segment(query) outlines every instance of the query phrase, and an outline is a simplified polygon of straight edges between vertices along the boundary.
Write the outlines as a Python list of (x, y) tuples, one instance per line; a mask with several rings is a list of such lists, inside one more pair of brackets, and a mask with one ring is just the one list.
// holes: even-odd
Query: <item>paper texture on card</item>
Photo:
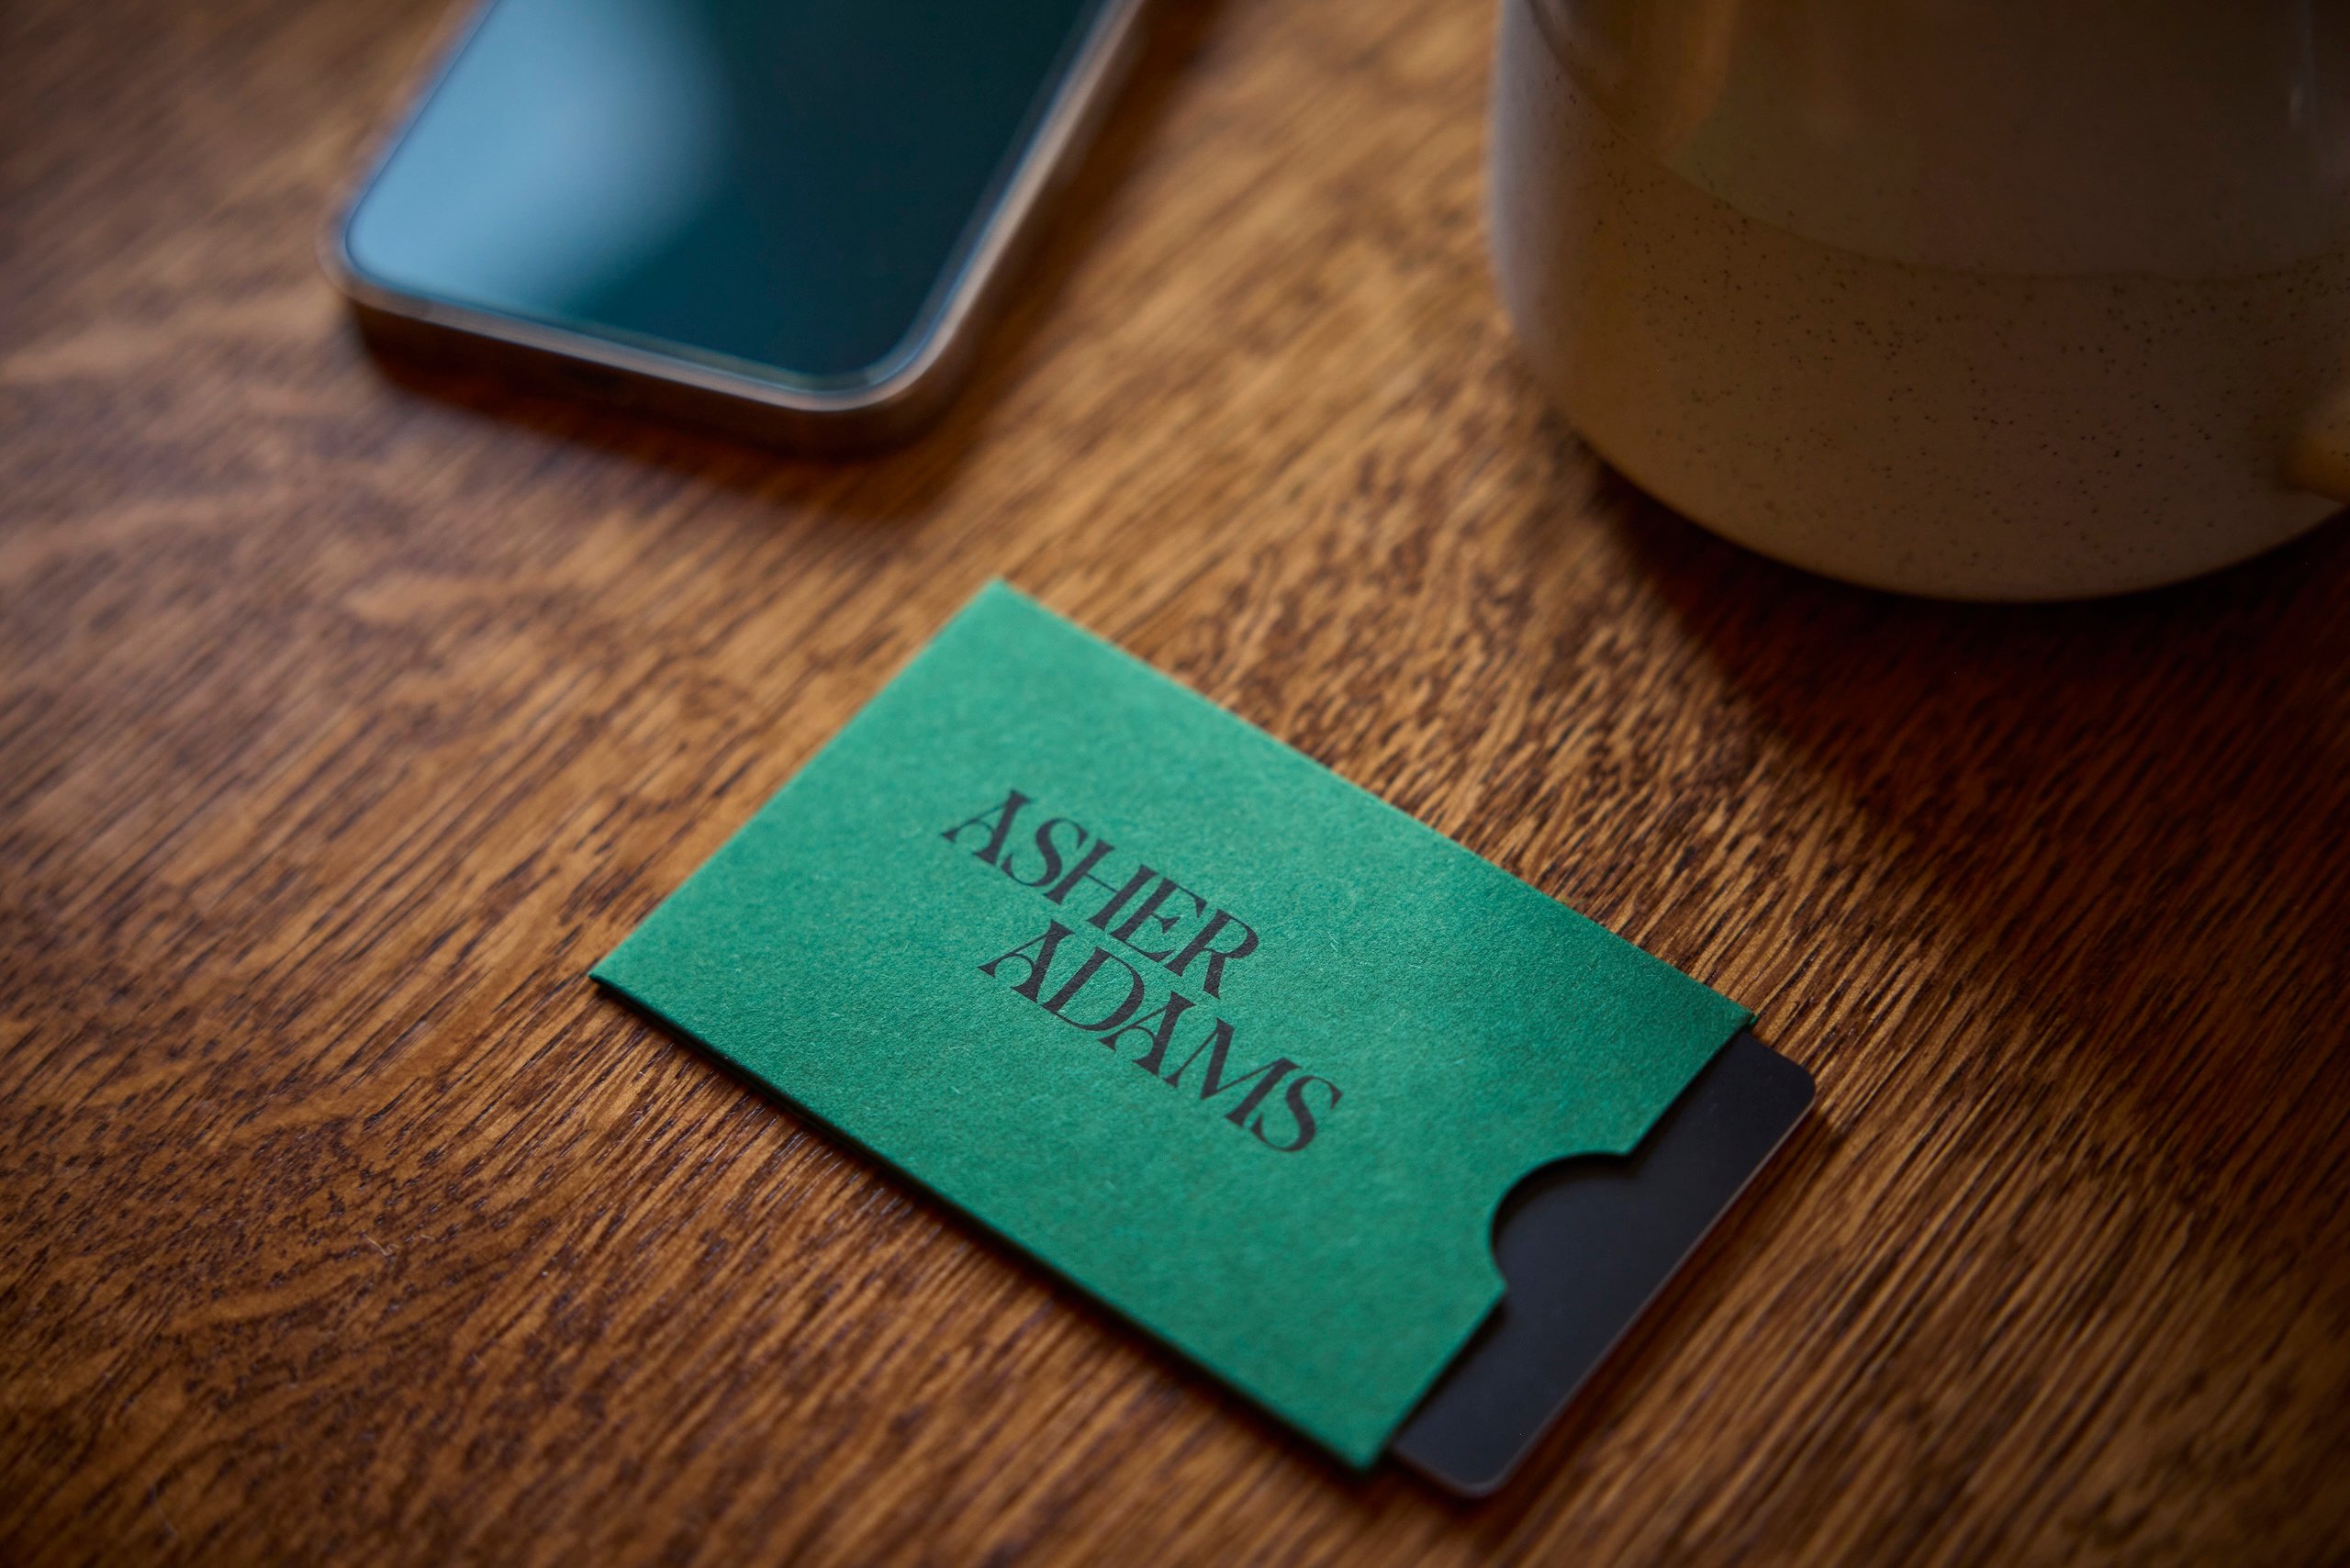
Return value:
[(1567, 1155), (1628, 1151), (1748, 1016), (1747, 1012), (1006, 588), (990, 587), (594, 972), (605, 981), (1035, 1256), (1354, 1463), (1369, 1462), (1500, 1296), (1489, 1235), (1497, 1205), (1521, 1176)]

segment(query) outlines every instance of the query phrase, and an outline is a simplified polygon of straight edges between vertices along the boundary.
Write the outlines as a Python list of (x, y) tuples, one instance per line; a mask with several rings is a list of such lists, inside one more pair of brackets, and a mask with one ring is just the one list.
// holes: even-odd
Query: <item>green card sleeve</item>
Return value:
[(1497, 1204), (1521, 1176), (1561, 1157), (1629, 1149), (1748, 1015), (1745, 1011), (1005, 588), (985, 591), (788, 786), (595, 971), (599, 978), (733, 1062), (1357, 1464), (1367, 1463), (1499, 1298), (1488, 1238)]

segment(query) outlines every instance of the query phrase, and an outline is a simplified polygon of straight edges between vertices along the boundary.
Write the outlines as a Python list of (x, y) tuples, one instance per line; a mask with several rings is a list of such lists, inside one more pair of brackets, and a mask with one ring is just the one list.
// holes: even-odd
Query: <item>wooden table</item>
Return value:
[[(0, 1560), (1102, 1562), (2340, 1561), (2350, 1544), (2350, 532), (2189, 587), (2100, 606), (2009, 610), (1927, 606), (1832, 587), (1712, 541), (1608, 476), (1541, 409), (1487, 286), (1479, 201), (1489, 0), (1263, 0), (1170, 16), (973, 390), (934, 435), (878, 462), (829, 466), (453, 381), (392, 380), (361, 352), (311, 253), (319, 224), (442, 21), (439, 0), (21, 1), (0, 12)], [(1767, 1035), (1818, 1075), (1819, 1114), (1505, 1494), (1467, 1507), (1393, 1472), (1357, 1480), (587, 982), (584, 972), (800, 765), (978, 584), (998, 574), (1761, 1012)]]

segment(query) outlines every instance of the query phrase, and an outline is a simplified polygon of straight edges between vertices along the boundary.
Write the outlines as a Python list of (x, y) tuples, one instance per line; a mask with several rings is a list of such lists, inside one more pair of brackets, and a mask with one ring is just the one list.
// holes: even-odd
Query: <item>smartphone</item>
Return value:
[(511, 375), (787, 443), (858, 447), (911, 435), (946, 401), (1057, 182), (1080, 154), (1138, 43), (1143, 0), (487, 0), (328, 238), (326, 261), (378, 348), (489, 363)]

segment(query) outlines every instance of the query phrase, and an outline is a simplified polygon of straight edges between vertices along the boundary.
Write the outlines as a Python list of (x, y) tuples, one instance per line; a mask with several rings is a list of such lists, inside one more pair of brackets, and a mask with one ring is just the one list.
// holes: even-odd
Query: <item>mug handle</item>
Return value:
[(2350, 506), (2350, 387), (2329, 396), (2304, 422), (2286, 458), (2285, 479), (2293, 487)]

